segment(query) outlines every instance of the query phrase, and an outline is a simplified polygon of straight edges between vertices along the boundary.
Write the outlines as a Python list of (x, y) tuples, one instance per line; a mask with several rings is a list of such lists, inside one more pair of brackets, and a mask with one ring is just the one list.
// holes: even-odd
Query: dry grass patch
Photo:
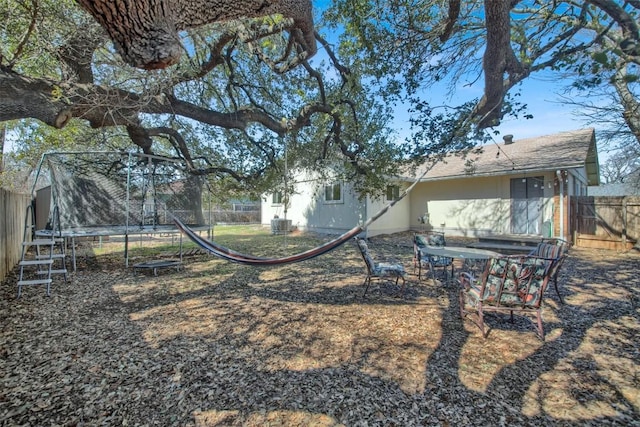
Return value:
[[(330, 426), (345, 425), (416, 426), (431, 425), (634, 425), (640, 417), (638, 278), (639, 255), (574, 249), (559, 278), (566, 305), (560, 304), (552, 289), (547, 295), (544, 315), (547, 340), (540, 342), (527, 319), (492, 316), (486, 319), (492, 331), (485, 341), (475, 326), (459, 318), (456, 286), (410, 277), (405, 298), (395, 298), (398, 288), (390, 283), (372, 287), (366, 298), (362, 297), (365, 267), (356, 248), (350, 242), (327, 255), (303, 263), (264, 268), (235, 265), (204, 255), (186, 256), (184, 271), (165, 270), (156, 275), (126, 269), (120, 253), (110, 253), (105, 245), (99, 255), (87, 249), (79, 260), (79, 268), (68, 283), (56, 281), (49, 299), (41, 288), (27, 289), (20, 300), (15, 299), (15, 276), (3, 284), (0, 305), (2, 332), (0, 336), (0, 419), (4, 425), (175, 425), (185, 426), (288, 425)], [(326, 238), (301, 234), (284, 238), (253, 231), (249, 235), (227, 236), (226, 246), (256, 255), (293, 253), (315, 246)], [(399, 260), (412, 272), (411, 236), (402, 234), (373, 238), (370, 245), (377, 257)], [(140, 260), (154, 253), (133, 252)]]

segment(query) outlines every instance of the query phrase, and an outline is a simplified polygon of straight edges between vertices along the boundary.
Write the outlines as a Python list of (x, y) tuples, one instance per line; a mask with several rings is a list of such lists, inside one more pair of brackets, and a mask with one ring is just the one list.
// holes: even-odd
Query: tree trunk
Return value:
[(6, 136), (6, 124), (2, 123), (0, 123), (0, 176), (3, 172), (4, 168), (4, 151)]
[(485, 0), (484, 4), (485, 10), (485, 26), (487, 31), (486, 48), (483, 58), (483, 68), (485, 79), (485, 87), (484, 94), (476, 107), (475, 116), (479, 119), (478, 126), (483, 128), (499, 125), (502, 117), (502, 107), (505, 95), (507, 91), (530, 74), (530, 70), (522, 65), (517, 58), (511, 46), (511, 30), (510, 11), (518, 1), (494, 0)]
[(503, 0), (485, 0), (485, 26), (487, 30), (487, 46), (483, 58), (483, 66), (485, 77), (485, 94), (478, 105), (476, 114), (480, 119), (479, 125), (483, 127), (492, 126), (499, 124), (505, 91), (504, 86), (504, 75), (507, 70), (507, 58), (511, 51), (510, 42), (510, 3)]

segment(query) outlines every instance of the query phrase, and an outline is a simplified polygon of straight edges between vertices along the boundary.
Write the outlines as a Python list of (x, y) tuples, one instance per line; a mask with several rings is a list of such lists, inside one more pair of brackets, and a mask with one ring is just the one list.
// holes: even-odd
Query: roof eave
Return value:
[[(490, 177), (510, 175), (518, 175), (535, 173), (540, 172), (552, 172), (557, 170), (574, 169), (583, 167), (585, 165), (581, 163), (577, 163), (575, 164), (565, 164), (561, 166), (552, 166), (541, 168), (530, 168), (526, 169), (520, 168), (512, 170), (463, 174), (450, 175), (434, 177), (428, 177), (428, 175), (420, 180), (420, 182), (443, 181), (441, 180), (459, 179), (485, 177)], [(407, 181), (415, 182), (415, 177), (406, 178)]]

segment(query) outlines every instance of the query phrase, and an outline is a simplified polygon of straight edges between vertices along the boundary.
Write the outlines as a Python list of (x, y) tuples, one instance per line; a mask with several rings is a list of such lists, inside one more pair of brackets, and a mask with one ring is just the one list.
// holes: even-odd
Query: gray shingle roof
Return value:
[[(519, 140), (514, 138), (512, 143), (508, 144), (504, 142), (477, 147), (463, 157), (459, 154), (449, 154), (442, 160), (435, 164), (422, 180), (426, 181), (465, 177), (517, 174), (533, 171), (542, 171), (586, 167), (590, 185), (599, 183), (599, 170), (595, 140), (595, 132), (593, 128), (590, 128)], [(419, 168), (413, 176), (413, 179), (421, 176), (427, 166), (426, 162), (423, 167)]]

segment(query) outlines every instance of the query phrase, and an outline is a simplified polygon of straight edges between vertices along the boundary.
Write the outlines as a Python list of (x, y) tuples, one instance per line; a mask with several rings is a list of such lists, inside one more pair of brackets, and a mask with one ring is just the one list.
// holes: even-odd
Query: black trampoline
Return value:
[[(56, 228), (56, 237), (61, 237), (71, 243), (74, 272), (76, 268), (75, 242), (77, 238), (112, 236), (124, 236), (124, 262), (129, 266), (128, 247), (130, 236), (161, 234), (179, 235), (180, 245), (180, 259), (182, 252), (182, 235), (173, 223), (174, 217), (192, 225), (194, 230), (210, 232), (212, 223), (211, 196), (207, 182), (203, 177), (190, 174), (184, 163), (176, 159), (137, 153), (115, 152), (57, 152), (44, 154), (37, 172), (34, 189), (50, 185), (49, 200), (36, 200), (36, 210), (37, 216), (46, 218), (46, 224), (40, 224), (35, 233), (38, 237), (50, 237)], [(202, 208), (208, 203), (208, 209)]]

